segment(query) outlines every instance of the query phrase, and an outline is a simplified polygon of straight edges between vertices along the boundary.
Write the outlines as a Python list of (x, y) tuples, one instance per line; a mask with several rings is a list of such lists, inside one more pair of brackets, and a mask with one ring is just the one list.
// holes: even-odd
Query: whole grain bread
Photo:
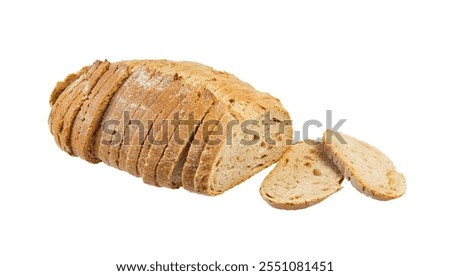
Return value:
[[(368, 196), (381, 200), (388, 200), (397, 198), (404, 194), (406, 190), (406, 180), (402, 173), (397, 172), (393, 162), (383, 153), (378, 149), (371, 145), (347, 135), (327, 130), (323, 136), (323, 146), (327, 155), (339, 169), (344, 176), (348, 179), (357, 190)], [(341, 141), (334, 136), (343, 137), (343, 141)]]

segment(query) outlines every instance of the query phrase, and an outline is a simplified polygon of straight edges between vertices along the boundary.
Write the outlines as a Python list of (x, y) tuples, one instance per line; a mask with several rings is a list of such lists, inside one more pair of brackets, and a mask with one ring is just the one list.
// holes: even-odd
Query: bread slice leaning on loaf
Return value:
[[(278, 160), (292, 139), (292, 129), (289, 115), (278, 99), (267, 93), (262, 93), (232, 75), (195, 62), (176, 62), (164, 60), (135, 60), (116, 62), (96, 62), (67, 77), (63, 82), (58, 83), (50, 99), (52, 109), (49, 123), (56, 142), (67, 152), (93, 163), (102, 162), (143, 178), (150, 184), (175, 188), (183, 186), (192, 191), (209, 195), (217, 195), (240, 183)], [(190, 118), (191, 112), (195, 121), (194, 128), (185, 129), (183, 121)], [(155, 145), (150, 142), (154, 136), (164, 138)], [(142, 121), (142, 127), (136, 125), (136, 121)], [(166, 120), (171, 124), (165, 128)], [(124, 120), (127, 112), (129, 121)]]
[(292, 210), (305, 208), (318, 203), (340, 190), (343, 176), (326, 156), (320, 143), (315, 143), (312, 141), (298, 143), (289, 147), (276, 166), (263, 181), (259, 192), (265, 201), (275, 208)]
[[(346, 178), (350, 180), (353, 186), (358, 190), (364, 194), (379, 200), (388, 200), (397, 198), (404, 194), (406, 190), (406, 180), (402, 173), (397, 172), (393, 163), (386, 155), (376, 148), (364, 142), (347, 135), (327, 130), (323, 136), (323, 143), (324, 149), (327, 155), (339, 169)], [(344, 141), (337, 139), (338, 134)]]

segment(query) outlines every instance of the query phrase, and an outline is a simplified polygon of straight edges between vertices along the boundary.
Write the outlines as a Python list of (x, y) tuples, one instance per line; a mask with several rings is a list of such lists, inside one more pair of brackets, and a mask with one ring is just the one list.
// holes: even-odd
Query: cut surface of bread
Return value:
[(306, 142), (300, 142), (294, 145), (291, 145), (283, 155), (275, 167), (264, 180), (260, 188), (260, 193), (265, 201), (275, 208), (292, 210), (305, 208), (318, 203), (340, 190), (343, 176), (323, 152), (321, 144), (314, 143), (311, 141)]
[[(397, 198), (404, 194), (406, 190), (406, 180), (402, 173), (397, 172), (393, 162), (383, 153), (378, 149), (371, 145), (347, 135), (327, 130), (323, 136), (323, 146), (327, 155), (339, 169), (347, 179), (349, 179), (353, 186), (362, 193), (379, 200), (388, 200)], [(346, 142), (342, 143), (334, 135), (340, 135)]]

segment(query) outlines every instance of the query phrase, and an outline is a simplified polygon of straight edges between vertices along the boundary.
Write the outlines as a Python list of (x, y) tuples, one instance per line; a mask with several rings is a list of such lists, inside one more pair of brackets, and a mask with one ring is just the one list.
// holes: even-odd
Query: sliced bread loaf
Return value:
[[(323, 144), (325, 152), (346, 178), (350, 180), (353, 186), (362, 193), (379, 200), (388, 200), (397, 198), (404, 194), (406, 190), (406, 183), (405, 178), (402, 173), (397, 172), (393, 163), (386, 155), (376, 148), (364, 142), (347, 135), (328, 130), (324, 133), (323, 140)], [(338, 134), (346, 141), (339, 141), (336, 137), (332, 137)]]
[(343, 177), (336, 167), (332, 163), (323, 152), (321, 144), (317, 144), (310, 141), (306, 142), (300, 142), (294, 145), (290, 146), (280, 159), (276, 166), (265, 179), (262, 184), (260, 189), (260, 193), (264, 200), (272, 206), (281, 209), (302, 209), (320, 202), (340, 190)]
[[(183, 169), (185, 164), (189, 162), (189, 172), (184, 178), (189, 178), (189, 189), (205, 194), (214, 195), (219, 194), (242, 182), (279, 159), (292, 137), (292, 127), (285, 122), (290, 122), (290, 116), (278, 100), (266, 93), (261, 93), (248, 84), (231, 75), (194, 62), (175, 62), (163, 60), (139, 60), (110, 63), (106, 71), (97, 74), (95, 85), (86, 85), (86, 76), (92, 66), (68, 77), (55, 88), (50, 100), (52, 111), (49, 121), (54, 137), (60, 145), (58, 133), (64, 123), (67, 107), (73, 106), (66, 121), (73, 125), (70, 131), (70, 153), (93, 163), (100, 161), (128, 171), (135, 176), (143, 176), (146, 183), (157, 184), (158, 179), (166, 186), (180, 187), (183, 183)], [(182, 131), (181, 143), (173, 142), (162, 146), (149, 144), (148, 137), (171, 135), (177, 128), (177, 122), (167, 130), (161, 127), (164, 120), (173, 120), (176, 113), (182, 118), (191, 110), (201, 109), (198, 119), (202, 122), (192, 130)], [(117, 128), (105, 130), (102, 125), (110, 120), (114, 120), (126, 110), (130, 110), (131, 119), (141, 120), (147, 127), (141, 136), (139, 129), (121, 121)], [(199, 130), (205, 130), (208, 136), (207, 141), (217, 141), (196, 147), (189, 158), (191, 144)], [(206, 117), (212, 106), (220, 107), (211, 118), (215, 119), (215, 129), (203, 126)], [(129, 144), (122, 140), (117, 144), (113, 145), (109, 142), (129, 131), (131, 139)], [(200, 91), (210, 91), (212, 100), (196, 104), (201, 95)], [(90, 92), (86, 97), (82, 92), (85, 86)], [(153, 83), (149, 89), (142, 88), (148, 83)], [(146, 66), (147, 70), (137, 72), (139, 68)], [(135, 81), (143, 79), (142, 84)]]

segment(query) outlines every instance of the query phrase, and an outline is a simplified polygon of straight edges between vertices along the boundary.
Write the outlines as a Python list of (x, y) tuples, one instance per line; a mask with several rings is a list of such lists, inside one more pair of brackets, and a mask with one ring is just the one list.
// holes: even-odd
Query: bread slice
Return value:
[(140, 168), (144, 183), (157, 186), (159, 185), (156, 179), (156, 172), (159, 161), (163, 155), (166, 148), (171, 140), (174, 133), (178, 128), (180, 121), (191, 108), (197, 102), (201, 95), (198, 91), (192, 91), (192, 87), (184, 84), (180, 89), (179, 93), (185, 95), (179, 105), (172, 112), (169, 116), (155, 122), (155, 126), (152, 130), (146, 142), (145, 140), (144, 148), (141, 154), (138, 167)]
[(88, 101), (89, 95), (99, 80), (108, 69), (110, 65), (110, 63), (106, 61), (98, 64), (98, 66), (91, 66), (96, 69), (87, 74), (85, 81), (80, 84), (74, 91), (77, 95), (72, 102), (68, 107), (64, 119), (63, 127), (60, 133), (60, 142), (66, 152), (74, 155), (71, 141), (74, 137), (73, 132), (77, 132), (79, 127), (81, 124), (77, 117), (78, 117), (83, 105)]
[(184, 114), (187, 104), (193, 104), (195, 97), (185, 85), (175, 76), (171, 76), (173, 80), (172, 84), (170, 85), (156, 101), (156, 105), (161, 107), (154, 119), (153, 126), (147, 134), (138, 158), (137, 165), (138, 171), (143, 178), (144, 183), (157, 186), (154, 173), (156, 169), (156, 166), (174, 130), (177, 126), (182, 115), (178, 118), (173, 114)]
[(146, 143), (149, 134), (153, 128), (154, 123), (157, 121), (161, 121), (161, 119), (166, 113), (170, 114), (181, 101), (181, 95), (177, 95), (174, 91), (179, 90), (181, 86), (181, 82), (177, 81), (174, 76), (164, 75), (162, 80), (155, 88), (148, 92), (150, 94), (143, 104), (137, 114), (144, 124), (144, 134), (137, 132), (132, 135), (130, 146), (128, 149), (126, 164), (126, 171), (135, 176), (141, 176), (141, 171), (145, 164), (145, 157), (140, 166), (139, 163), (142, 151), (146, 151), (142, 155), (148, 154), (148, 146)]
[(73, 155), (78, 156), (76, 145), (78, 142), (79, 134), (84, 126), (84, 117), (93, 115), (88, 112), (90, 108), (91, 113), (97, 111), (92, 105), (91, 100), (107, 82), (109, 78), (111, 78), (117, 69), (118, 64), (111, 64), (108, 60), (99, 65), (97, 70), (103, 71), (100, 78), (96, 82), (94, 86), (89, 92), (89, 94), (85, 95), (83, 104), (80, 109), (77, 113), (72, 126), (72, 133), (70, 139), (70, 143), (73, 150)]
[(125, 171), (127, 170), (127, 161), (130, 155), (131, 149), (135, 144), (132, 143), (133, 136), (137, 136), (137, 140), (142, 139), (145, 132), (147, 122), (143, 121), (143, 117), (148, 108), (149, 102), (155, 102), (153, 92), (155, 92), (155, 88), (164, 82), (164, 77), (155, 72), (152, 72), (153, 77), (148, 80), (147, 82), (142, 84), (140, 89), (137, 91), (136, 96), (131, 99), (131, 103), (126, 110), (130, 113), (130, 120), (122, 132), (122, 142), (118, 151), (118, 168)]
[[(188, 151), (187, 155), (183, 164), (178, 164), (177, 172), (176, 172), (172, 180), (176, 183), (181, 183), (184, 188), (190, 191), (195, 191), (194, 186), (194, 177), (200, 161), (201, 155), (207, 143), (212, 130), (216, 127), (220, 120), (224, 112), (226, 112), (226, 108), (224, 107), (222, 102), (218, 101), (211, 108), (208, 112), (204, 120), (197, 131)], [(182, 168), (179, 168), (182, 165)]]
[[(60, 135), (63, 130), (64, 126), (65, 117), (69, 108), (72, 103), (77, 97), (81, 93), (80, 88), (92, 74), (96, 70), (100, 63), (101, 62), (97, 61), (86, 70), (74, 81), (69, 85), (65, 89), (63, 92), (56, 92), (52, 93), (51, 101), (53, 101), (52, 108), (49, 119), (50, 130), (54, 137), (56, 142), (61, 149), (72, 155), (72, 153), (66, 149), (67, 147), (63, 146), (60, 140)], [(58, 95), (56, 98), (56, 93)]]
[[(73, 133), (71, 141), (73, 151), (76, 155), (85, 160), (92, 163), (97, 163), (101, 161), (89, 151), (90, 147), (89, 146), (96, 131), (101, 125), (103, 115), (108, 106), (111, 99), (117, 91), (130, 75), (133, 71), (133, 67), (125, 63), (113, 63), (101, 78), (105, 79), (104, 83), (100, 80), (89, 95), (89, 97), (86, 102), (89, 104), (84, 104), (82, 109), (77, 116), (77, 121), (82, 122), (76, 133)], [(111, 72), (110, 76), (107, 75)]]
[(182, 124), (179, 125), (176, 131), (170, 140), (161, 157), (156, 168), (156, 181), (159, 186), (173, 188), (177, 188), (181, 187), (181, 182), (172, 181), (172, 177), (178, 162), (185, 162), (185, 155), (183, 159), (183, 152), (185, 153), (189, 150), (190, 142), (192, 141), (199, 126), (202, 122), (208, 111), (214, 104), (216, 100), (215, 96), (210, 91), (202, 89), (200, 97), (191, 107), (182, 118)]
[[(112, 143), (117, 143), (118, 137), (116, 133), (119, 124), (121, 124), (123, 119), (123, 110), (117, 111), (117, 106), (119, 105), (128, 103), (131, 91), (135, 91), (135, 86), (142, 72), (139, 69), (132, 73), (129, 77), (118, 90), (115, 95), (111, 100), (102, 117), (101, 127), (97, 131), (95, 135), (94, 150), (95, 155), (106, 164), (110, 165), (108, 157), (110, 144)], [(107, 132), (104, 128), (107, 128)]]
[[(386, 155), (376, 148), (366, 143), (344, 134), (327, 130), (323, 136), (323, 144), (325, 152), (346, 178), (350, 180), (353, 186), (362, 193), (379, 200), (388, 200), (397, 198), (404, 194), (406, 190), (406, 180), (402, 173), (397, 172), (393, 163)], [(338, 134), (344, 138), (345, 143), (341, 143), (336, 137), (332, 137)]]
[(260, 189), (260, 193), (265, 201), (275, 208), (292, 210), (305, 208), (318, 203), (340, 190), (343, 176), (328, 158), (323, 151), (320, 143), (314, 143), (310, 141), (298, 143), (289, 147), (275, 167), (264, 180)]
[[(133, 84), (132, 84), (126, 89), (128, 93), (124, 93), (123, 100), (120, 100), (115, 106), (113, 113), (112, 118), (118, 120), (118, 123), (115, 128), (115, 132), (119, 134), (120, 139), (114, 143), (111, 143), (108, 150), (108, 164), (116, 168), (119, 168), (119, 154), (124, 142), (128, 142), (129, 141), (124, 141), (125, 135), (130, 122), (125, 122), (125, 119), (136, 119), (134, 114), (137, 108), (141, 105), (142, 101), (148, 94), (142, 92), (148, 92), (146, 85), (150, 88), (162, 80), (161, 76), (154, 76), (152, 72), (148, 72), (147, 68), (143, 66), (135, 72), (137, 77)], [(125, 112), (128, 112), (128, 118), (125, 117)]]

